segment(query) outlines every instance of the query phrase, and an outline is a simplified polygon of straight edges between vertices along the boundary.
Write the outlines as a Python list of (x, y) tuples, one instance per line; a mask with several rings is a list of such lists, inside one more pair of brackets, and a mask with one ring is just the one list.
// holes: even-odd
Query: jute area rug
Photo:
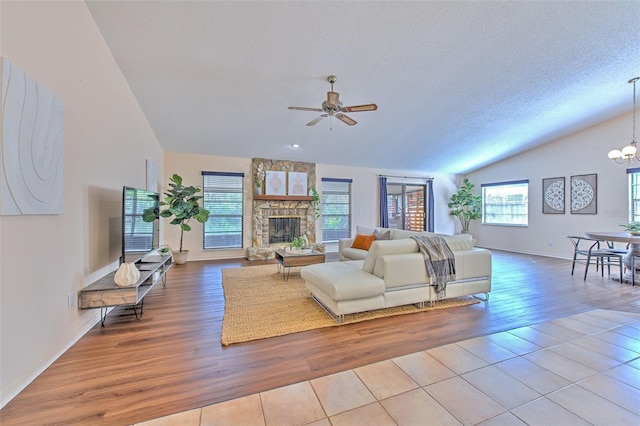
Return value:
[[(282, 273), (278, 273), (277, 264), (227, 269), (222, 269), (222, 281), (225, 299), (225, 310), (222, 327), (221, 345), (226, 345), (316, 329), (340, 325), (312, 299), (299, 272), (301, 268), (291, 268), (289, 279), (285, 282)], [(479, 303), (477, 299), (469, 298), (448, 299), (436, 303), (434, 307), (419, 308), (413, 305), (402, 306), (346, 315), (343, 324), (352, 323), (390, 316)]]

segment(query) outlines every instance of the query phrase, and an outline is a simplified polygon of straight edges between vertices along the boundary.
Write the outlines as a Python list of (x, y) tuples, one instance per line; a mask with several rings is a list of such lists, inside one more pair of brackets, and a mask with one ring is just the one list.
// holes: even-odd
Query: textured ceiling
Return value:
[[(87, 1), (90, 11), (159, 140), (165, 150), (226, 156), (275, 158), (331, 164), (432, 172), (463, 173), (632, 110), (632, 86), (626, 82), (640, 73), (640, 2), (550, 2), (502, 1), (498, 2), (296, 1), (285, 2), (205, 1)], [(304, 125), (320, 113), (288, 110), (288, 106), (320, 107), (330, 87), (325, 78), (332, 73), (338, 78), (334, 88), (346, 106), (377, 102), (378, 111), (347, 114), (359, 122), (351, 127), (335, 119), (325, 119), (312, 127)], [(612, 143), (603, 142), (603, 156)]]

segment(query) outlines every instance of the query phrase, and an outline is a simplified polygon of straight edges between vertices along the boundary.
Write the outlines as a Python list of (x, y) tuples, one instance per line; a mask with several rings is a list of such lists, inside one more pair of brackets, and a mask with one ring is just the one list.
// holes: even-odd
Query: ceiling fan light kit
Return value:
[(373, 111), (377, 110), (377, 104), (367, 104), (343, 107), (342, 103), (339, 99), (339, 93), (333, 90), (333, 86), (337, 79), (336, 75), (331, 75), (327, 77), (327, 81), (331, 84), (331, 90), (327, 94), (327, 98), (322, 104), (322, 108), (298, 107), (289, 106), (288, 109), (295, 110), (322, 112), (324, 113), (307, 123), (307, 126), (312, 126), (321, 120), (326, 117), (334, 117), (351, 127), (358, 122), (343, 113), (346, 112), (356, 112)]
[(629, 163), (635, 159), (640, 161), (637, 155), (638, 150), (637, 147), (637, 143), (635, 135), (636, 119), (636, 83), (640, 78), (640, 77), (634, 77), (627, 82), (633, 84), (633, 110), (632, 139), (629, 144), (621, 149), (617, 149), (611, 150), (608, 154), (608, 158), (620, 164)]

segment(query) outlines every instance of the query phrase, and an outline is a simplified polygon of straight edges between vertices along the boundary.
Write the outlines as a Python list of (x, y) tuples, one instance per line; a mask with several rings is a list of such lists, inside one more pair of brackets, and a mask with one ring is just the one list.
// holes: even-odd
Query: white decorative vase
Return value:
[(130, 262), (125, 262), (127, 263), (122, 263), (116, 272), (114, 278), (114, 282), (119, 286), (130, 286), (136, 284), (140, 277), (140, 272), (134, 264)]
[(179, 265), (184, 264), (186, 263), (188, 256), (189, 250), (184, 250), (182, 251), (173, 251), (173, 255), (174, 263)]

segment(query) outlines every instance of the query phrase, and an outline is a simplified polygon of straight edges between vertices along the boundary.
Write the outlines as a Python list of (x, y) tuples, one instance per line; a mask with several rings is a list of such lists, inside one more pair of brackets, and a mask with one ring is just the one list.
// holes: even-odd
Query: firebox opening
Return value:
[(300, 217), (271, 217), (268, 219), (269, 223), (269, 244), (280, 243), (286, 243), (290, 242), (296, 237), (300, 236)]

